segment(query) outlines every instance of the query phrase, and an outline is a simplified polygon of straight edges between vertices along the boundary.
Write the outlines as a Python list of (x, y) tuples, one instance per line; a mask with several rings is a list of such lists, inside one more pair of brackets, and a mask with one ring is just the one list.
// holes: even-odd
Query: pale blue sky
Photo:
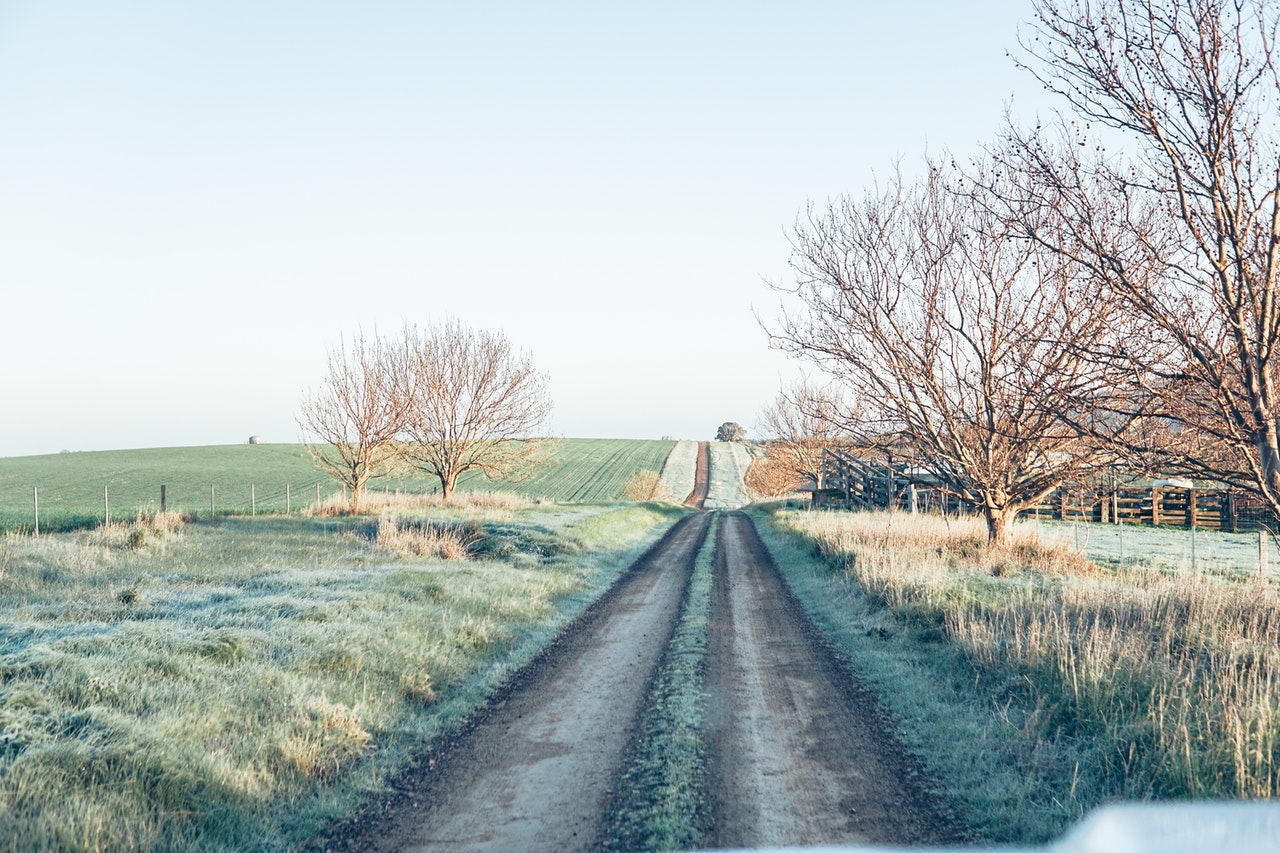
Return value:
[(900, 159), (913, 169), (926, 150), (970, 153), (996, 134), (1006, 101), (1025, 117), (1046, 104), (1035, 83), (1006, 57), (1030, 3), (696, 2), (597, 3), (273, 2), (19, 2), (0, 0), (0, 273), (4, 318), (0, 456), (110, 448), (298, 440), (294, 414), (300, 394), (322, 378), (326, 348), (360, 328), (389, 330), (454, 314), (470, 324), (502, 330), (551, 374), (555, 433), (574, 437), (709, 438), (724, 419), (750, 426), (795, 367), (769, 348), (752, 310), (771, 316), (777, 300), (762, 281), (787, 279), (787, 230), (807, 203), (861, 190)]

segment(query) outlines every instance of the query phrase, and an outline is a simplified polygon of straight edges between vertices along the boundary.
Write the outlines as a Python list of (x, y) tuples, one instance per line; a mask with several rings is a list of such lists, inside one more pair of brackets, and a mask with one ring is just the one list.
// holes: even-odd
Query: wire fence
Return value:
[(126, 480), (102, 483), (83, 482), (24, 486), (10, 483), (0, 485), (0, 531), (23, 533), (55, 532), (93, 527), (106, 523), (130, 521), (162, 511), (171, 511), (197, 518), (240, 515), (299, 513), (329, 499), (337, 490), (331, 477), (318, 476), (293, 483), (275, 483), (233, 479), (200, 483), (185, 481), (146, 483)]

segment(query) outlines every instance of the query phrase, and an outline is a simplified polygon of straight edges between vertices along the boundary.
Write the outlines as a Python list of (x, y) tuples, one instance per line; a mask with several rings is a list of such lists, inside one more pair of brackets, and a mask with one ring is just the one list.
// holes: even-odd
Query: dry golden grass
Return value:
[(1079, 767), (1070, 797), (1085, 806), (1115, 797), (1272, 797), (1280, 795), (1280, 593), (1266, 581), (1136, 569), (1120, 572), (1098, 569), (1063, 544), (1041, 542), (1030, 525), (1016, 529), (1011, 547), (987, 549), (981, 522), (899, 514), (789, 513), (784, 522), (810, 537), (825, 559), (901, 620), (939, 632), (939, 638), (957, 647), (976, 673), (975, 689), (990, 690), (992, 702), (1020, 706), (1018, 725), (1036, 750), (1066, 741), (1087, 743), (1089, 761)]
[[(484, 509), (514, 511), (532, 506), (532, 501), (522, 496), (505, 492), (457, 492), (448, 501), (438, 494), (425, 494), (393, 492), (370, 492), (363, 497), (361, 514), (379, 514), (395, 511), (429, 510), (447, 508)], [(349, 501), (340, 493), (336, 493), (305, 510), (304, 515), (327, 517), (347, 516), (351, 514)]]
[(401, 554), (428, 557), (437, 557), (447, 560), (464, 560), (469, 558), (473, 549), (483, 538), (483, 528), (475, 523), (455, 523), (444, 521), (399, 521), (385, 514), (379, 521), (375, 537), (378, 545)]
[(165, 512), (148, 515), (139, 514), (133, 522), (116, 522), (98, 527), (84, 534), (85, 544), (98, 547), (139, 549), (149, 545), (160, 544), (181, 534), (182, 530), (189, 519), (176, 512)]
[(646, 470), (635, 473), (626, 484), (623, 491), (624, 495), (628, 500), (637, 502), (653, 500), (664, 501), (674, 501), (676, 498), (669, 484), (662, 480), (657, 472)]

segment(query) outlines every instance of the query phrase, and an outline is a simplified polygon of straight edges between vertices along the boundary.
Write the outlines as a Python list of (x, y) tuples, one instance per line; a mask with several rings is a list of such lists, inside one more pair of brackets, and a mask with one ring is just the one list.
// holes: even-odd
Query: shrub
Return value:
[(658, 473), (648, 470), (643, 470), (633, 475), (624, 487), (624, 496), (630, 501), (644, 501), (653, 500), (672, 501), (676, 499), (670, 485), (662, 481)]
[(454, 524), (443, 522), (403, 522), (384, 515), (379, 521), (375, 541), (381, 546), (403, 554), (436, 557), (447, 560), (464, 560), (470, 557), (473, 550), (484, 537), (483, 528), (477, 523)]
[(189, 519), (179, 513), (171, 511), (149, 515), (139, 513), (133, 522), (113, 523), (101, 526), (90, 532), (86, 537), (88, 544), (102, 547), (138, 550), (154, 543), (161, 543), (181, 533)]
[(745, 484), (750, 491), (756, 495), (769, 498), (781, 497), (798, 489), (802, 484), (791, 459), (780, 453), (772, 452), (766, 456), (753, 458), (745, 476)]

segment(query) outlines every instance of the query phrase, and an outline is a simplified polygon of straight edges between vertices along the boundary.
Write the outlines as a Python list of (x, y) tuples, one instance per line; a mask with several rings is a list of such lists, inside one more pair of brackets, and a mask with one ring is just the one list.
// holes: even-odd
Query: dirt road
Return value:
[[(403, 782), (395, 800), (344, 826), (326, 844), (331, 849), (427, 851), (440, 850), (588, 850), (602, 844), (608, 802), (643, 706), (645, 693), (673, 633), (696, 557), (713, 515), (700, 512), (681, 521), (566, 634), (508, 685), (470, 729), (435, 752), (423, 771)], [(928, 799), (919, 792), (917, 772), (870, 701), (823, 646), (783, 584), (747, 515), (723, 512), (717, 538), (708, 645), (708, 797), (714, 829), (707, 846), (750, 846), (834, 843), (935, 843), (953, 840)]]
[(710, 515), (698, 514), (683, 519), (602, 598), (568, 634), (529, 667), (491, 703), (489, 712), (433, 763), (427, 773), (408, 781), (399, 801), (378, 823), (352, 828), (337, 846), (363, 850), (437, 851), (590, 850), (600, 833), (607, 799), (660, 656), (671, 639), (696, 555), (709, 527)]
[(737, 847), (833, 844), (939, 844), (953, 839), (915, 780), (918, 772), (899, 747), (873, 699), (858, 686), (824, 644), (784, 584), (747, 515), (735, 512), (721, 515), (714, 566), (709, 664), (711, 766), (709, 792), (712, 799), (715, 832), (710, 846)]
[(702, 509), (708, 496), (710, 485), (710, 446), (708, 442), (699, 442), (695, 467), (695, 479), (694, 488), (684, 501), (685, 505), (698, 509)]

